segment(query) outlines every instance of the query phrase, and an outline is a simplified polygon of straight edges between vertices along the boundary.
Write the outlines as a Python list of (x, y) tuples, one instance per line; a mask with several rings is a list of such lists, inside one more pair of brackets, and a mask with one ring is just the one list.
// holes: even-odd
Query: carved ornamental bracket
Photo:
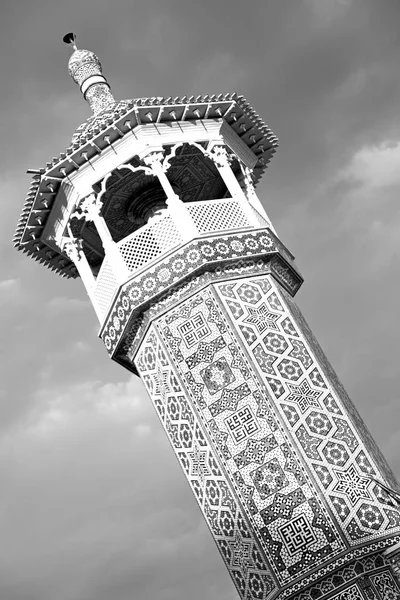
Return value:
[(102, 194), (97, 195), (94, 193), (92, 193), (87, 196), (79, 201), (76, 206), (77, 210), (76, 210), (71, 214), (71, 218), (81, 219), (83, 218), (87, 221), (94, 221), (101, 215), (101, 211), (103, 204)]

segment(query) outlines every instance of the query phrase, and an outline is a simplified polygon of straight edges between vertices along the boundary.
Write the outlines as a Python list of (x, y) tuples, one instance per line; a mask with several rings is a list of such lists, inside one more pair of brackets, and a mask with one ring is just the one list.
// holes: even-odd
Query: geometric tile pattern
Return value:
[[(246, 599), (275, 597), (280, 589), (280, 597), (285, 598), (328, 576), (329, 571), (363, 553), (386, 546), (380, 539), (399, 532), (399, 520), (379, 488), (366, 475), (384, 477), (360, 436), (355, 425), (288, 308), (285, 298), (270, 276), (256, 275), (211, 284), (155, 318), (136, 355), (135, 365), (146, 386), (241, 597)], [(357, 600), (358, 588), (349, 586), (337, 600)]]
[[(160, 294), (164, 294), (172, 288), (176, 291), (177, 283), (190, 279), (194, 274), (208, 270), (210, 262), (217, 262), (219, 271), (225, 267), (229, 268), (233, 263), (256, 264), (255, 255), (260, 255), (268, 262), (271, 271), (276, 272), (292, 295), (296, 293), (302, 281), (294, 267), (282, 262), (280, 254), (286, 254), (279, 241), (271, 235), (269, 231), (265, 229), (252, 231), (227, 233), (216, 237), (195, 239), (185, 245), (178, 248), (144, 270), (139, 270), (121, 289), (104, 324), (101, 336), (108, 352), (112, 356), (125, 335), (126, 326), (133, 315), (142, 314), (145, 303), (154, 304), (159, 298)], [(270, 325), (273, 329), (277, 303), (271, 302), (264, 309), (272, 315)], [(257, 319), (262, 310), (258, 305), (255, 316), (245, 311), (250, 320)], [(268, 327), (261, 325), (266, 331)]]
[(242, 598), (250, 600), (256, 599), (265, 600), (277, 592), (277, 585), (263, 556), (261, 549), (252, 535), (245, 517), (233, 495), (220, 468), (215, 452), (203, 432), (202, 425), (185, 395), (185, 391), (178, 379), (176, 371), (169, 360), (157, 333), (151, 328), (142, 345), (135, 362), (180, 463), (214, 537), (223, 559)]
[(208, 327), (201, 313), (198, 313), (195, 317), (184, 322), (180, 327), (180, 331), (182, 335), (186, 345), (189, 348), (195, 344), (198, 341), (207, 336), (210, 332)]
[(332, 600), (365, 600), (363, 595), (358, 585), (354, 584), (339, 593), (332, 596)]
[[(398, 595), (400, 591), (400, 587), (381, 554), (378, 553), (369, 557), (357, 559), (338, 570), (333, 574), (328, 575), (323, 579), (296, 595), (296, 600), (303, 600), (328, 599), (345, 600), (348, 596), (347, 592), (350, 588), (351, 592), (358, 594), (361, 587), (364, 591), (364, 595), (355, 596), (364, 600), (370, 599), (373, 600), (398, 600)], [(358, 591), (354, 590), (354, 586), (357, 582)], [(341, 591), (338, 594), (338, 587)], [(344, 593), (344, 597), (339, 595)]]
[(255, 487), (262, 498), (266, 498), (274, 494), (289, 485), (289, 481), (286, 477), (284, 472), (277, 459), (272, 459), (255, 470), (251, 474)]
[(305, 517), (301, 514), (294, 519), (283, 525), (279, 528), (279, 533), (289, 553), (294, 554), (303, 548), (308, 546), (315, 542), (315, 536), (312, 528)]
[[(371, 474), (385, 481), (385, 475), (379, 468), (357, 430), (358, 423), (352, 419), (347, 406), (343, 405), (339, 396), (330, 383), (287, 305), (284, 297), (271, 277), (259, 276), (241, 279), (229, 288), (229, 302), (221, 283), (216, 283), (215, 288), (231, 321), (235, 326), (244, 348), (274, 400), (281, 419), (288, 429), (298, 454), (314, 475), (314, 479), (321, 489), (328, 505), (337, 518), (346, 541), (353, 546), (376, 538), (378, 533), (382, 535), (399, 532), (400, 518), (394, 523), (379, 492), (367, 475)], [(250, 308), (253, 312), (267, 306), (271, 307), (270, 296), (275, 306), (274, 336), (261, 334), (262, 323), (254, 324), (245, 337), (242, 328), (251, 326), (245, 316)], [(261, 296), (258, 302), (249, 302), (245, 295), (247, 285), (252, 291), (253, 299), (257, 287)], [(267, 280), (269, 285), (268, 293), (261, 293)], [(234, 302), (236, 306), (235, 312), (229, 307)], [(266, 321), (271, 318), (267, 314)]]
[[(282, 587), (346, 550), (346, 544), (335, 529), (334, 522), (319, 498), (318, 489), (306, 475), (285, 432), (285, 428), (275, 413), (274, 402), (253, 372), (237, 339), (237, 332), (227, 320), (214, 294), (212, 285), (154, 320), (154, 325), (184, 384), (185, 391), (199, 416), (205, 437), (209, 438), (226, 475), (226, 481), (249, 519), (253, 535), (274, 576)], [(255, 316), (254, 311), (243, 311), (243, 320), (250, 314), (254, 320), (254, 327), (278, 352), (287, 352), (289, 347), (269, 335), (283, 315), (285, 309), (276, 293)], [(198, 313), (211, 332), (189, 348), (182, 333), (182, 324), (197, 318)], [(265, 287), (254, 285), (249, 289), (239, 281), (238, 300), (254, 307), (265, 297)], [(292, 357), (281, 364), (289, 383), (300, 369)], [(137, 366), (143, 377), (145, 367), (136, 360)], [(199, 351), (203, 346), (216, 351), (202, 351), (198, 360)], [(230, 287), (222, 283), (229, 299)], [(258, 320), (264, 318), (268, 324), (267, 329)], [(147, 356), (142, 348), (140, 356)]]
[(377, 597), (383, 600), (397, 600), (400, 596), (400, 588), (399, 584), (393, 576), (390, 570), (386, 570), (375, 575), (371, 575), (370, 578), (377, 595)]
[(225, 421), (229, 431), (236, 444), (241, 442), (255, 433), (256, 433), (259, 428), (258, 424), (250, 407), (247, 405), (230, 415)]

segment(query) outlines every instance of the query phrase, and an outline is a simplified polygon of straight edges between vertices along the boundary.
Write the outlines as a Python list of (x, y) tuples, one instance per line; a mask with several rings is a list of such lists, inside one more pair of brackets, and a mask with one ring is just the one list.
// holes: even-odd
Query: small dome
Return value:
[(102, 75), (102, 67), (99, 58), (93, 52), (83, 49), (76, 49), (70, 57), (68, 64), (69, 75), (80, 85), (85, 78), (90, 75)]

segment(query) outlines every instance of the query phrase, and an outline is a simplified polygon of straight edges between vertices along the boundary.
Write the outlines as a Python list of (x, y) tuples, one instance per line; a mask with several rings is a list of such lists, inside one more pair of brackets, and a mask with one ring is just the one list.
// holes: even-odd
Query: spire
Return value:
[(65, 43), (72, 46), (73, 51), (68, 64), (69, 73), (73, 79), (80, 87), (82, 94), (89, 104), (92, 111), (95, 115), (97, 114), (115, 102), (109, 85), (102, 73), (102, 69), (101, 64), (98, 58), (93, 52), (78, 48), (76, 44), (76, 35), (73, 33), (68, 33), (62, 38)]

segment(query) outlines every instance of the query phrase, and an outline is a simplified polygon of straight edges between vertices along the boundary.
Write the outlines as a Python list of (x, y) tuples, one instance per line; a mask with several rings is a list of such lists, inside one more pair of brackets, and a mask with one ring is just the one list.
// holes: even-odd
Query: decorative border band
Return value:
[(293, 262), (287, 260), (288, 254), (266, 229), (251, 231), (197, 239), (179, 248), (174, 252), (122, 286), (108, 317), (100, 333), (102, 339), (110, 356), (113, 357), (119, 345), (127, 334), (128, 324), (132, 322), (153, 303), (174, 289), (181, 286), (188, 278), (198, 275), (208, 269), (214, 269), (221, 266), (236, 264), (250, 259), (255, 261), (267, 258), (271, 261), (271, 271), (288, 291), (291, 295), (295, 295), (303, 281)]

